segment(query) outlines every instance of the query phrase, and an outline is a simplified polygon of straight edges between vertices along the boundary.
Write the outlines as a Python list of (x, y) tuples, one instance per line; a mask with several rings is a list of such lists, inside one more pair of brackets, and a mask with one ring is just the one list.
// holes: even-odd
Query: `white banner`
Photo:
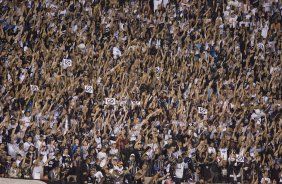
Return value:
[(123, 99), (118, 102), (120, 106), (125, 106), (127, 104), (127, 100), (125, 99)]
[(139, 101), (131, 101), (131, 103), (134, 107), (134, 105), (140, 106), (141, 104), (141, 102)]
[(93, 93), (93, 86), (91, 86), (85, 85), (85, 92), (88, 93)]
[(236, 155), (236, 162), (242, 162), (243, 164), (244, 160), (244, 156), (237, 154)]
[(105, 98), (105, 104), (110, 105), (115, 105), (116, 103), (116, 99), (114, 98)]
[(64, 69), (65, 69), (72, 66), (72, 60), (70, 59), (63, 59), (62, 64)]
[(206, 115), (208, 111), (208, 110), (202, 107), (198, 107), (198, 112), (199, 114), (203, 114)]
[(36, 85), (30, 85), (32, 91), (35, 91), (33, 92), (39, 91), (39, 87)]

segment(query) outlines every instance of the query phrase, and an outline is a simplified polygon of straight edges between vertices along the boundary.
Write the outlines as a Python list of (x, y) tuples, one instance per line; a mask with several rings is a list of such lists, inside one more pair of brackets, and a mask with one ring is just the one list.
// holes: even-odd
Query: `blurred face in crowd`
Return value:
[(32, 137), (28, 137), (27, 141), (30, 142), (32, 142)]
[(3, 150), (5, 148), (5, 144), (1, 143), (3, 144), (0, 144), (0, 150)]
[(13, 162), (12, 165), (13, 168), (16, 168), (17, 166), (16, 162)]
[(64, 149), (64, 154), (67, 155), (68, 155), (68, 151), (69, 153), (68, 149)]
[(135, 161), (135, 155), (130, 155), (130, 161)]

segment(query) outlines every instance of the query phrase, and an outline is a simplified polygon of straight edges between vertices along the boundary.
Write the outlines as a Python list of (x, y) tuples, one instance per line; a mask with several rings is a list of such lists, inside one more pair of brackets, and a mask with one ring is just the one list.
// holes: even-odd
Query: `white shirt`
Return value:
[(21, 118), (21, 122), (22, 120), (24, 122), (26, 127), (28, 127), (30, 122), (31, 122), (31, 117), (23, 116), (25, 117)]
[(184, 166), (185, 165), (183, 161), (182, 163), (177, 163), (175, 172), (175, 176), (178, 178), (183, 178)]
[(271, 9), (271, 4), (267, 2), (263, 4), (263, 5), (265, 12), (269, 12)]
[(44, 145), (46, 146), (46, 143), (43, 141), (38, 140), (35, 144), (35, 146), (39, 151), (43, 144)]
[(155, 12), (158, 8), (158, 5), (159, 7), (162, 3), (162, 0), (154, 0), (154, 10)]
[(100, 160), (107, 158), (107, 154), (103, 152), (99, 152), (97, 155), (97, 158)]
[(19, 149), (18, 145), (16, 143), (12, 144), (8, 143), (8, 153), (11, 157), (15, 159), (17, 154), (17, 150)]
[(101, 138), (99, 137), (95, 137), (95, 141), (97, 144), (97, 148), (101, 148), (102, 147), (101, 142)]
[(114, 155), (118, 154), (118, 149), (114, 148), (112, 148), (109, 152), (110, 155)]
[(42, 151), (39, 153), (43, 155), (43, 160), (42, 158), (43, 163), (46, 163), (48, 159), (47, 157), (48, 153), (47, 151)]
[(21, 162), (21, 160), (16, 160), (16, 164), (18, 168)]
[(222, 160), (227, 160), (227, 154), (228, 148), (220, 148), (219, 151), (220, 149), (221, 157), (224, 159)]
[(97, 182), (99, 183), (103, 177), (103, 174), (99, 171), (93, 175), (95, 176)]
[(25, 142), (24, 145), (24, 151), (27, 152), (30, 146), (33, 146), (33, 144), (28, 142)]
[(43, 167), (41, 166), (35, 166), (32, 171), (32, 175), (33, 179), (41, 179), (41, 177), (43, 173)]
[(216, 151), (214, 147), (208, 147), (208, 152), (209, 154), (216, 153)]
[(262, 30), (261, 35), (264, 39), (266, 39), (268, 31), (268, 27), (264, 27)]
[(268, 182), (266, 183), (271, 184), (271, 182), (270, 178), (267, 178), (265, 177), (261, 179), (261, 183)]

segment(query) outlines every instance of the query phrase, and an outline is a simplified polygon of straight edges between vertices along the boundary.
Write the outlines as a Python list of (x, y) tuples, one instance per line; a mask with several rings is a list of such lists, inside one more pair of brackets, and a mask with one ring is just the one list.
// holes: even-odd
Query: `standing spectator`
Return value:
[(32, 177), (33, 179), (37, 179), (39, 180), (43, 178), (43, 168), (39, 161), (40, 160), (35, 160), (32, 167)]
[(177, 162), (175, 168), (176, 166), (175, 171), (175, 176), (174, 180), (176, 184), (180, 184), (183, 180), (184, 172), (184, 163), (182, 157), (178, 157)]
[(49, 178), (52, 183), (60, 183), (60, 167), (56, 167), (52, 169), (49, 173)]
[(17, 166), (16, 162), (12, 162), (11, 167), (10, 167), (8, 172), (8, 176), (12, 178), (19, 178), (20, 176), (20, 170)]

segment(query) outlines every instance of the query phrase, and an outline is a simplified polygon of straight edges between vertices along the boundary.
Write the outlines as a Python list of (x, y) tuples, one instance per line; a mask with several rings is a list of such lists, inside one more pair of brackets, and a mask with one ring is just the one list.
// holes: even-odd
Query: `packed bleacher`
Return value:
[(72, 0), (68, 1), (58, 0), (0, 0), (0, 178), (32, 179), (61, 184), (75, 183), (84, 184), (158, 184), (239, 183), (243, 184), (258, 183), (267, 184), (282, 183), (282, 31), (281, 27), (282, 0)]

